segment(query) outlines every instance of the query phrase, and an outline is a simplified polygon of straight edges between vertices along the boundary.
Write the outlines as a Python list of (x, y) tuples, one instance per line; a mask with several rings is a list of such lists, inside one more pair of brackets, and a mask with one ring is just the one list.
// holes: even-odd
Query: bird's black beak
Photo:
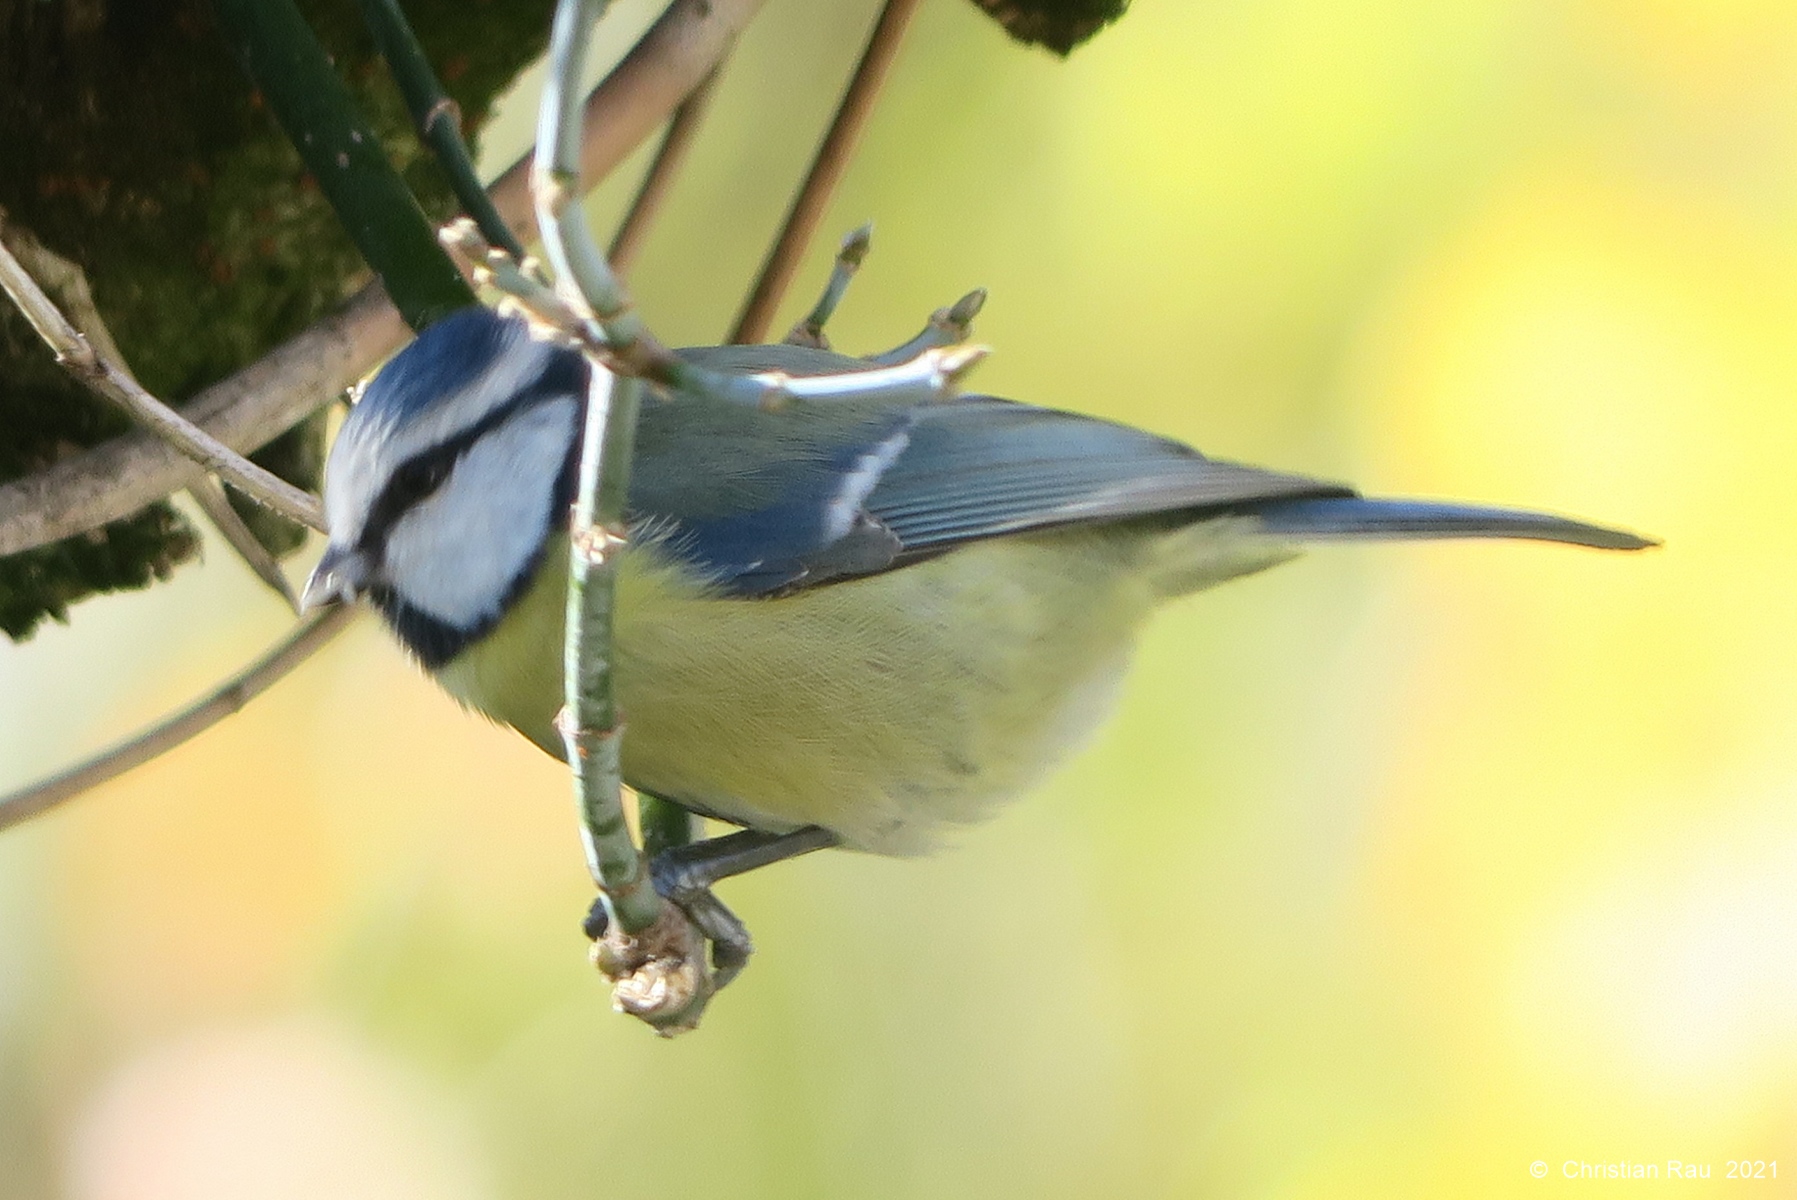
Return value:
[(355, 601), (368, 586), (372, 572), (367, 558), (357, 549), (331, 544), (327, 549), (308, 579), (300, 600), (301, 612), (308, 611), (332, 603), (349, 603)]

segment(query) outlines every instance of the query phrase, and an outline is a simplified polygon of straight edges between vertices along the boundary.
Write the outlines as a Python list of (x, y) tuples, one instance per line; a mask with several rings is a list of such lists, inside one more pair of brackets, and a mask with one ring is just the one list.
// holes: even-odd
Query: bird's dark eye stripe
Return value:
[(455, 454), (438, 451), (415, 458), (402, 466), (396, 473), (391, 486), (408, 502), (415, 503), (435, 491), (447, 477), (454, 464)]
[[(567, 371), (547, 370), (545, 374), (506, 403), (439, 445), (417, 455), (399, 466), (372, 508), (360, 542), (366, 547), (380, 546), (404, 512), (439, 489), (461, 456), (486, 434), (520, 412), (546, 401), (583, 398), (585, 362), (577, 355), (569, 355), (581, 373), (578, 380), (569, 378)], [(571, 389), (569, 383), (580, 385)]]
[(384, 541), (391, 528), (406, 511), (435, 492), (447, 478), (456, 461), (472, 441), (458, 440), (437, 447), (402, 464), (394, 473), (371, 509), (362, 537), (363, 545), (377, 545)]

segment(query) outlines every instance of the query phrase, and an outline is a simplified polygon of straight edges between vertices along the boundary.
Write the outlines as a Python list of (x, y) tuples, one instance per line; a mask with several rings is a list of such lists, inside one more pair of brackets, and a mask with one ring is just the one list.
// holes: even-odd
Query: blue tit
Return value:
[[(1115, 694), (1136, 632), (1160, 603), (1281, 563), (1311, 544), (1363, 540), (1520, 538), (1630, 551), (1653, 543), (1634, 534), (1542, 513), (1443, 502), (1362, 498), (1347, 486), (1210, 459), (1182, 444), (1123, 425), (978, 394), (932, 403), (882, 399), (797, 400), (777, 410), (701, 398), (647, 399), (640, 414), (629, 500), (629, 545), (620, 560), (614, 636), (615, 690), (627, 722), (621, 761), (629, 785), (745, 831), (685, 849), (656, 884), (685, 894), (745, 868), (831, 844), (881, 854), (910, 855), (1031, 787), (1102, 719)], [(558, 757), (568, 515), (583, 419), (586, 367), (581, 356), (531, 338), (522, 323), (473, 308), (433, 324), (370, 383), (331, 449), (325, 487), (330, 543), (305, 592), (308, 604), (367, 597), (405, 647), (453, 696)], [(710, 368), (810, 375), (865, 365), (824, 351), (786, 345), (683, 350)]]

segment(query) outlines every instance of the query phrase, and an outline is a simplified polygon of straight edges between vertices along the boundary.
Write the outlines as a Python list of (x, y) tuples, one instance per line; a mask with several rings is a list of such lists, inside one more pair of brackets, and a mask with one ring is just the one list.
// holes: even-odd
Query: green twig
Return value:
[[(591, 25), (605, 9), (604, 0), (560, 0), (552, 27), (549, 75), (541, 103), (533, 189), (546, 253), (557, 270), (559, 289), (566, 300), (600, 316), (605, 331), (596, 340), (583, 328), (590, 369), (588, 398), (570, 537), (571, 552), (564, 652), (564, 706), (557, 720), (573, 779), (588, 867), (609, 913), (609, 934), (594, 946), (602, 967), (615, 982), (614, 1001), (654, 1024), (694, 1020), (710, 989), (700, 946), (680, 911), (664, 903), (653, 887), (645, 858), (631, 837), (622, 808), (621, 751), (623, 724), (613, 694), (611, 635), (617, 561), (626, 543), (625, 508), (641, 382), (613, 374), (599, 356), (599, 348), (640, 339), (641, 322), (627, 315), (622, 292), (592, 238), (579, 203), (579, 80)], [(661, 933), (673, 935), (640, 957), (632, 939), (654, 942)]]
[(791, 329), (784, 340), (785, 344), (825, 349), (831, 348), (823, 329), (834, 313), (870, 249), (873, 225), (869, 222), (845, 235), (824, 290), (810, 314)]
[(565, 703), (560, 728), (573, 774), (587, 860), (592, 876), (606, 897), (614, 921), (627, 933), (635, 934), (654, 925), (664, 904), (651, 885), (643, 856), (631, 838), (622, 808), (619, 752), (624, 728), (614, 698), (611, 649), (616, 561), (626, 542), (624, 510), (641, 382), (596, 368), (591, 374), (577, 495), (570, 534), (572, 546), (564, 663)]
[(418, 330), (449, 312), (475, 303), (473, 294), (437, 243), (430, 223), (386, 157), (371, 127), (362, 116), (319, 42), (291, 0), (215, 0), (224, 35), (267, 102), (365, 260), (383, 282), (390, 297), (409, 325)]
[(465, 213), (475, 221), (487, 240), (521, 259), (524, 255), (523, 247), (499, 213), (477, 173), (462, 129), (460, 109), (443, 89), (397, 0), (360, 0), (364, 19), (406, 102), (421, 141), (433, 151)]
[(847, 166), (920, 0), (887, 0), (803, 184), (798, 192), (729, 339), (738, 344), (762, 341), (829, 201)]
[(864, 357), (867, 361), (884, 367), (911, 361), (932, 348), (950, 346), (963, 342), (971, 336), (973, 320), (983, 308), (987, 295), (985, 289), (979, 288), (965, 295), (953, 305), (933, 313), (922, 331), (909, 341), (889, 351)]
[(632, 839), (622, 810), (621, 749), (625, 726), (613, 690), (611, 637), (616, 567), (627, 543), (626, 506), (635, 421), (645, 377), (680, 392), (729, 401), (749, 400), (774, 410), (790, 399), (882, 396), (895, 402), (932, 400), (948, 394), (986, 351), (974, 346), (929, 349), (909, 363), (830, 376), (791, 377), (777, 371), (748, 375), (706, 370), (672, 353), (635, 314), (611, 266), (594, 241), (580, 206), (580, 98), (577, 89), (590, 32), (609, 0), (559, 0), (553, 22), (532, 174), (533, 201), (556, 282), (552, 293), (526, 264), (486, 244), (468, 221), (444, 231), (444, 241), (475, 261), (481, 282), (504, 282), (508, 295), (535, 320), (585, 353), (591, 369), (576, 500), (570, 532), (571, 558), (564, 652), (564, 707), (556, 720), (573, 776), (588, 864), (608, 913), (607, 932), (594, 946), (595, 961), (614, 982), (614, 1003), (667, 1033), (693, 1027), (715, 986), (703, 960), (703, 942), (681, 908), (664, 902), (654, 888), (643, 852)]

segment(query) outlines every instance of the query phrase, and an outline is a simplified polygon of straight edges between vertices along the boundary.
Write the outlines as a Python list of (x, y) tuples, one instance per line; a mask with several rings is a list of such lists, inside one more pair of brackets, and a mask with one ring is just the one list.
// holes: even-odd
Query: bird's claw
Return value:
[[(709, 886), (692, 881), (683, 865), (658, 860), (651, 875), (657, 891), (667, 901), (655, 926), (632, 936), (612, 926), (603, 896), (595, 899), (582, 925), (593, 945), (592, 961), (614, 986), (614, 1007), (647, 1022), (666, 1037), (694, 1028), (709, 998), (735, 978), (746, 965), (754, 947), (746, 926), (719, 900)], [(709, 943), (709, 970), (705, 964), (705, 947)]]
[[(613, 985), (613, 1007), (648, 1023), (659, 1035), (670, 1037), (696, 1028), (705, 1006), (720, 985), (704, 958), (705, 938), (681, 906), (663, 904), (659, 918), (648, 928), (632, 935), (589, 913), (587, 927), (590, 933), (598, 924), (599, 936), (592, 942), (591, 961)], [(602, 914), (602, 905), (594, 906)]]
[(739, 974), (753, 952), (752, 939), (745, 924), (718, 899), (699, 868), (677, 855), (661, 854), (651, 863), (651, 878), (657, 892), (672, 905), (678, 906), (692, 924), (711, 943), (711, 963), (714, 974), (714, 989), (721, 989)]

